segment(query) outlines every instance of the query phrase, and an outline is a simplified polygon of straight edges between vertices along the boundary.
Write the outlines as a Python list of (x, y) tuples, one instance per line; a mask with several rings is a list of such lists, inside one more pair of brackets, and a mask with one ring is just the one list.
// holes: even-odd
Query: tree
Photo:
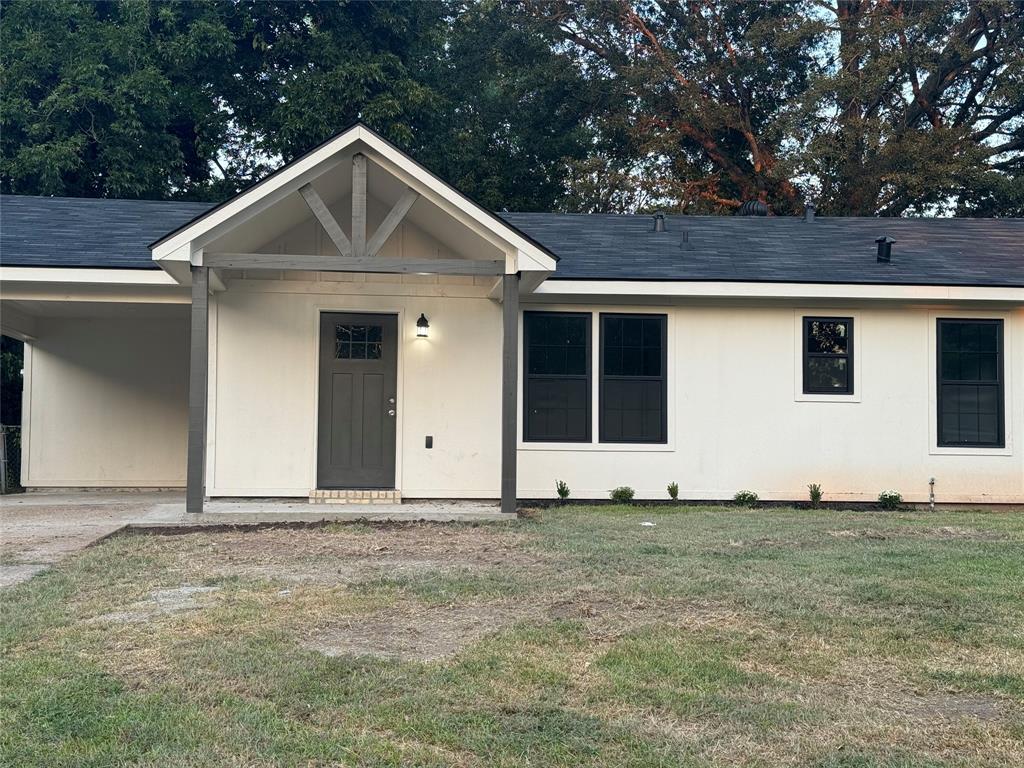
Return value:
[(173, 194), (216, 199), (222, 192), (215, 186), (209, 159), (225, 141), (229, 117), (218, 109), (218, 78), (233, 44), (218, 6), (207, 3), (162, 5), (139, 2), (63, 2), (44, 3), (26, 2), (4, 3), (2, 14), (4, 44), (0, 53), (2, 130), (0, 141), (0, 187), (4, 192), (155, 199)]
[(843, 0), (821, 4), (835, 44), (804, 98), (804, 148), (794, 171), (812, 176), (820, 192), (819, 208), (833, 215), (897, 215), (955, 210), (960, 215), (1024, 215), (1024, 4), (1017, 2), (929, 2), (890, 0)]
[(727, 212), (748, 200), (759, 199), (769, 202), (777, 213), (793, 212), (801, 205), (801, 193), (780, 164), (798, 98), (804, 91), (810, 74), (811, 52), (819, 40), (820, 25), (804, 24), (799, 2), (762, 3), (645, 1), (644, 2), (527, 2), (525, 10), (555, 28), (577, 67), (596, 78), (604, 78), (627, 95), (620, 114), (602, 121), (613, 130), (627, 134), (642, 163), (633, 180), (669, 206), (689, 212)]

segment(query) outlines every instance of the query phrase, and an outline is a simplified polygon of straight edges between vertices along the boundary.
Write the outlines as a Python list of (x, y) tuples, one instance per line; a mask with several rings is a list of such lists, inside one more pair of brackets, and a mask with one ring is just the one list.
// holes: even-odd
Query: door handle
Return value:
[(387, 412), (388, 415), (393, 417), (397, 414), (396, 413), (395, 409), (389, 409)]

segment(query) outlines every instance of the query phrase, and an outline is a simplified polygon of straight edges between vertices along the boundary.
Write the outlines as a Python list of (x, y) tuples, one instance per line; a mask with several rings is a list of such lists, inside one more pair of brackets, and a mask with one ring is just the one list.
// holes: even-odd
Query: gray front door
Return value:
[(397, 320), (396, 315), (341, 313), (322, 313), (320, 323), (319, 421), (318, 434), (318, 488), (395, 488)]

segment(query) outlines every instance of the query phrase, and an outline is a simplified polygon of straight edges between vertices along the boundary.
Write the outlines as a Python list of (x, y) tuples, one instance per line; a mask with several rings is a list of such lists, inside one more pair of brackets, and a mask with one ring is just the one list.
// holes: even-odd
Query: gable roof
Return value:
[[(550, 279), (652, 281), (776, 282), (1024, 287), (1024, 219), (889, 219), (817, 217), (811, 224), (798, 217), (733, 217), (667, 216), (665, 232), (654, 232), (650, 216), (590, 214), (504, 213), (500, 216), (562, 258)], [(72, 198), (52, 198), (4, 195), (0, 197), (0, 264), (11, 266), (158, 269), (147, 248), (153, 237), (182, 225), (211, 208), (209, 203)], [(891, 264), (878, 264), (874, 239), (884, 234), (896, 239)]]
[(358, 145), (366, 148), (378, 164), (389, 165), (393, 175), (404, 177), (407, 185), (424, 195), (436, 197), (433, 202), (472, 228), (480, 228), (515, 248), (538, 268), (551, 269), (551, 261), (557, 262), (558, 256), (507, 221), (475, 201), (435, 174), (388, 140), (361, 122), (356, 122), (222, 202), (203, 212), (149, 244), (155, 258), (162, 258), (185, 241), (195, 240), (214, 229), (240, 217), (289, 188), (294, 191), (304, 182), (312, 181), (318, 170), (328, 165), (347, 148)]

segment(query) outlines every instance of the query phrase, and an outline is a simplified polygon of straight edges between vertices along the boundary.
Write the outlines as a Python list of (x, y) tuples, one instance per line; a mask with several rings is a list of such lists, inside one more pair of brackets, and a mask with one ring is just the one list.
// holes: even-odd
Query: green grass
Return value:
[[(114, 538), (0, 595), (0, 764), (15, 766), (579, 766), (803, 766), (856, 767), (1006, 766), (1024, 764), (1024, 516), (1005, 513), (887, 513), (684, 507), (565, 507), (513, 525), (332, 526), (326, 529)], [(189, 610), (146, 613), (151, 593), (185, 585), (215, 586)], [(144, 620), (123, 622), (116, 615), (143, 610)], [(352, 643), (375, 654), (352, 653)]]

